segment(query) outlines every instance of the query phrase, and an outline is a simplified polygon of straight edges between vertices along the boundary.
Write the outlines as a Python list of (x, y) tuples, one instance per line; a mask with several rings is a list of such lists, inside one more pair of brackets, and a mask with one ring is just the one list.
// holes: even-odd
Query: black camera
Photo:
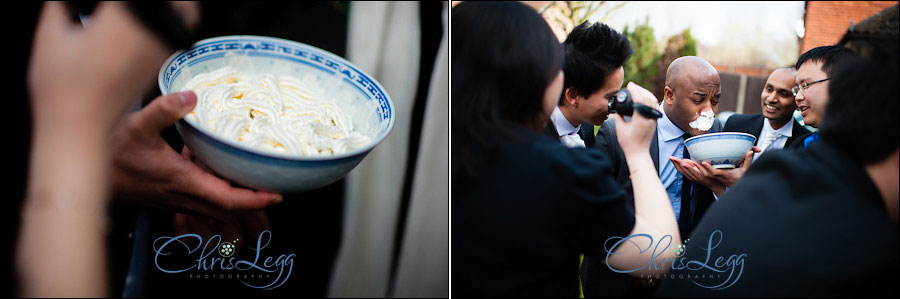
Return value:
[(657, 119), (662, 117), (662, 114), (656, 109), (638, 103), (634, 103), (629, 91), (625, 88), (622, 88), (609, 98), (608, 109), (610, 113), (616, 113), (622, 116), (632, 116), (635, 110), (644, 117), (652, 119)]

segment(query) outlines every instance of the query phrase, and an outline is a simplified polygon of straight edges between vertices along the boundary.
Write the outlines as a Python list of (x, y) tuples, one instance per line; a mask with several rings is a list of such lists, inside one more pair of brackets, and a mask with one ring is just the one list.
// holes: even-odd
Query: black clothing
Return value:
[[(898, 224), (890, 222), (883, 199), (862, 166), (853, 163), (834, 147), (823, 141), (812, 145), (805, 151), (779, 151), (760, 157), (741, 180), (712, 207), (692, 234), (685, 255), (688, 259), (704, 261), (711, 236), (722, 241), (712, 250), (708, 264), (712, 266), (716, 258), (745, 254), (741, 265), (728, 281), (728, 270), (719, 277), (707, 278), (663, 279), (657, 295), (665, 297), (854, 297), (892, 294), (898, 278)], [(667, 274), (691, 276), (715, 273), (708, 270), (693, 270), (685, 269)], [(722, 290), (711, 290), (694, 284), (717, 285), (724, 281), (734, 284)]]
[[(756, 136), (756, 141), (753, 146), (758, 145), (763, 127), (764, 126), (763, 121), (767, 121), (762, 114), (757, 114), (743, 115), (737, 114), (731, 116), (725, 124), (723, 131), (728, 132), (741, 132), (750, 134)], [(811, 132), (799, 123), (796, 119), (792, 119), (793, 124), (792, 131), (792, 136), (787, 139), (784, 146), (784, 149), (795, 148), (799, 142), (800, 149), (802, 147), (804, 137), (811, 133)]]
[[(594, 132), (594, 126), (589, 123), (585, 122), (581, 124), (579, 129), (578, 134), (585, 144), (585, 148), (589, 148), (595, 145), (596, 139)], [(544, 129), (544, 134), (547, 136), (559, 141), (559, 135), (557, 131), (555, 126), (552, 121), (548, 121), (547, 125)]]
[[(634, 280), (630, 275), (613, 272), (600, 260), (585, 257), (582, 265), (581, 274), (583, 290), (585, 297), (646, 297), (652, 293), (652, 289), (635, 285)], [(612, 170), (616, 177), (617, 184), (625, 190), (628, 206), (634, 209), (633, 192), (629, 170), (622, 150), (618, 142), (613, 120), (608, 120), (601, 127), (597, 135), (596, 147), (611, 157)], [(689, 213), (691, 217), (680, 217), (679, 230), (685, 237), (697, 225), (707, 209), (715, 200), (714, 193), (702, 184), (685, 181), (691, 187), (692, 193), (689, 200), (683, 200), (681, 210), (685, 216)], [(658, 130), (652, 139), (650, 147), (650, 154), (657, 172), (660, 168)], [(712, 133), (721, 131), (721, 123), (715, 119), (713, 126), (708, 132)]]
[(477, 174), (460, 171), (453, 175), (452, 194), (453, 252), (453, 293), (463, 297), (474, 296), (578, 297), (578, 282), (577, 271), (579, 254), (605, 256), (603, 244), (611, 236), (628, 236), (634, 224), (634, 210), (626, 204), (624, 191), (614, 182), (607, 157), (595, 149), (568, 148), (550, 138), (521, 128), (521, 134), (527, 140), (523, 143), (505, 142), (493, 156), (485, 151), (478, 152)]

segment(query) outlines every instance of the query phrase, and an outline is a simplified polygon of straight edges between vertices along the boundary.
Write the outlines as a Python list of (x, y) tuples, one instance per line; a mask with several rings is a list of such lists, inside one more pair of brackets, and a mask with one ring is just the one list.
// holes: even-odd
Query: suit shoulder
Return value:
[(763, 117), (762, 114), (736, 114), (729, 117), (726, 122), (724, 127), (724, 131), (741, 131), (745, 130), (755, 124), (759, 122), (760, 124)]
[(802, 125), (795, 119), (792, 120), (793, 124), (793, 129), (795, 133), (799, 133), (798, 136), (800, 136), (807, 135), (813, 133), (808, 128)]
[(606, 135), (615, 136), (615, 123), (614, 119), (611, 118), (602, 123), (597, 133), (597, 136), (600, 136), (601, 134)]

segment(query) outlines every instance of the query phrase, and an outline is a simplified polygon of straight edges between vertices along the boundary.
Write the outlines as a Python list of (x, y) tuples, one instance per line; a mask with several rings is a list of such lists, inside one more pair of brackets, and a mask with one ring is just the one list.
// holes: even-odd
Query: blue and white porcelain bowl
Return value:
[(692, 137), (684, 141), (692, 160), (700, 162), (709, 162), (714, 168), (732, 168), (741, 163), (745, 155), (751, 148), (755, 142), (756, 137), (750, 134), (734, 132), (722, 132), (718, 133), (708, 133)]
[(196, 158), (222, 177), (247, 187), (274, 192), (299, 192), (322, 187), (342, 178), (357, 165), (379, 143), (388, 135), (394, 123), (393, 103), (384, 88), (370, 76), (349, 62), (334, 54), (302, 43), (282, 39), (259, 36), (224, 36), (202, 40), (194, 44), (191, 49), (173, 54), (163, 65), (159, 73), (158, 82), (162, 94), (181, 91), (185, 83), (198, 74), (214, 71), (225, 66), (232, 66), (240, 71), (250, 73), (269, 72), (278, 75), (289, 75), (299, 78), (309, 74), (315, 75), (326, 93), (326, 99), (339, 92), (351, 92), (350, 103), (342, 103), (341, 108), (353, 118), (355, 130), (369, 137), (372, 142), (368, 146), (328, 157), (305, 157), (262, 151), (221, 138), (187, 118), (182, 118), (176, 123), (176, 127), (184, 142)]

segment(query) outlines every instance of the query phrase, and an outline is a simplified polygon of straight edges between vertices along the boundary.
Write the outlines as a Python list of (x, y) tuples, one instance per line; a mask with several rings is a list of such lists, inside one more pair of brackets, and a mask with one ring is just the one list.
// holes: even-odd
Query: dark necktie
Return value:
[[(691, 182), (682, 175), (682, 182), (679, 221), (679, 229), (682, 240), (686, 240), (689, 234), (692, 220), (691, 215), (692, 206), (691, 189), (692, 185)], [(683, 151), (683, 159), (690, 159), (690, 155), (686, 147), (682, 143)], [(689, 134), (682, 135), (683, 141), (691, 137)]]

